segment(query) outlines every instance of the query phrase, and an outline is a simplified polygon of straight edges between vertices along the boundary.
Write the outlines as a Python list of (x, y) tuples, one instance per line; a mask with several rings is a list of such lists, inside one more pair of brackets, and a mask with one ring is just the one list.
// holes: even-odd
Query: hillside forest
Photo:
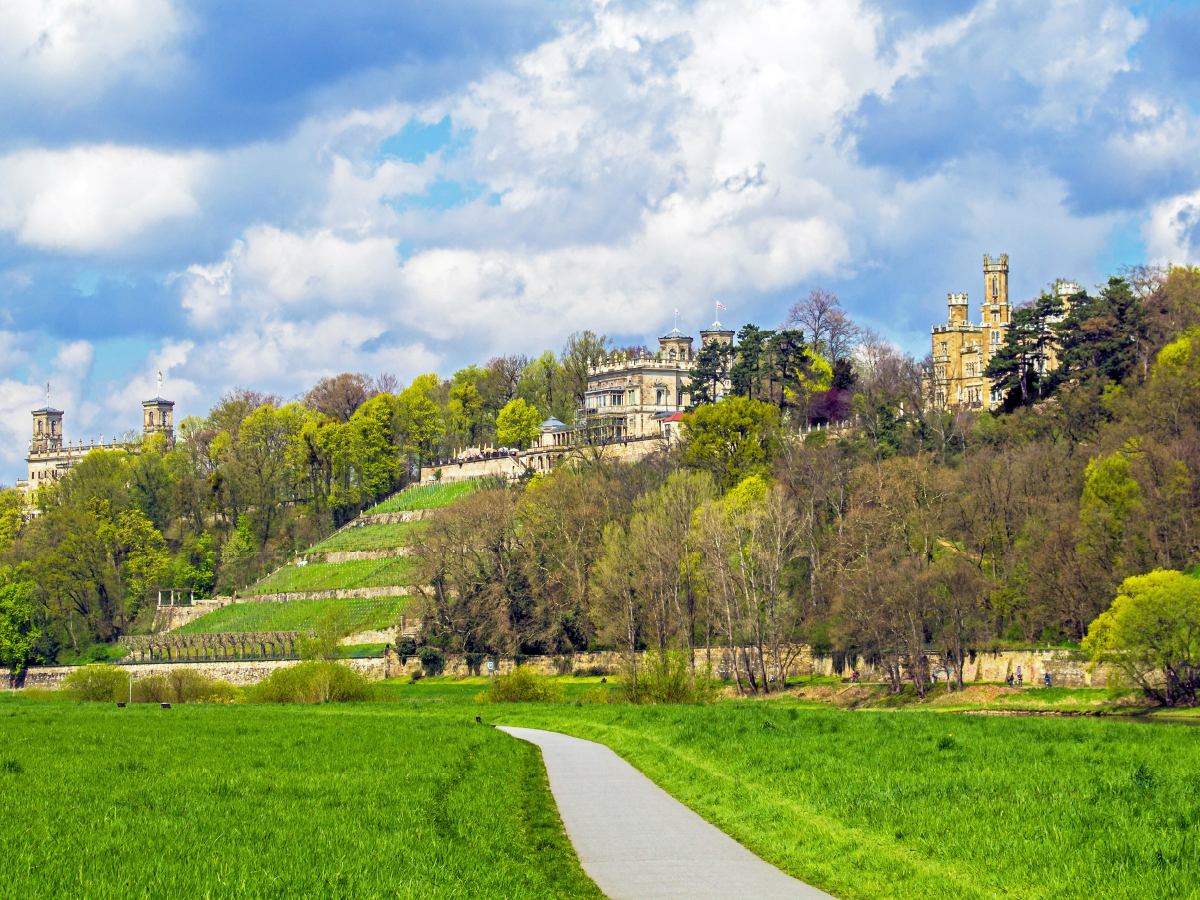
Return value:
[[(746, 690), (769, 690), (765, 659), (781, 662), (798, 640), (846, 660), (861, 654), (883, 662), (895, 681), (928, 677), (911, 659), (936, 651), (959, 671), (967, 654), (998, 646), (1077, 645), (1128, 578), (1163, 569), (1187, 572), (1200, 558), (1200, 269), (1194, 267), (1129, 268), (1063, 307), (1053, 287), (1016, 309), (1005, 347), (986, 372), (1006, 400), (997, 411), (939, 408), (934, 361), (914, 359), (849, 319), (834, 296), (818, 290), (797, 302), (780, 332), (745, 326), (732, 353), (702, 347), (682, 441), (635, 463), (616, 462), (597, 444), (549, 474), (475, 490), (431, 521), (417, 545), (423, 642), (444, 650), (484, 654), (566, 654), (583, 648), (696, 650), (727, 646), (743, 659)], [(92, 452), (61, 480), (26, 500), (14, 490), (0, 491), (0, 649), (12, 665), (79, 658), (121, 635), (148, 631), (161, 587), (225, 594), (251, 583), (412, 481), (421, 466), (474, 448), (526, 446), (546, 416), (570, 424), (585, 395), (589, 365), (645, 351), (585, 331), (571, 336), (560, 353), (496, 358), (445, 377), (424, 374), (403, 388), (392, 376), (337, 375), (292, 401), (242, 388), (228, 393), (204, 416), (183, 419), (172, 447), (156, 436), (135, 449)], [(704, 389), (727, 374), (734, 390), (718, 399)], [(1053, 346), (1055, 367), (1040, 366)]]

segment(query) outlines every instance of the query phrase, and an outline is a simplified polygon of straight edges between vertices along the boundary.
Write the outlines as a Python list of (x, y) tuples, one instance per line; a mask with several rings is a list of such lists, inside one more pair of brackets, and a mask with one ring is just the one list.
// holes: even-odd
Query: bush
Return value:
[(157, 675), (135, 680), (133, 687), (133, 701), (141, 703), (224, 703), (233, 702), (239, 698), (238, 690), (227, 682), (209, 677), (194, 669), (188, 668), (173, 669), (168, 675)]
[(549, 677), (538, 674), (528, 667), (520, 666), (511, 673), (494, 680), (487, 690), (477, 695), (476, 699), (481, 702), (559, 702), (564, 699), (565, 690), (562, 685), (551, 681)]
[(412, 656), (416, 655), (416, 645), (412, 638), (402, 637), (395, 642), (395, 650), (402, 660)]
[(445, 658), (441, 652), (430, 646), (426, 645), (421, 647), (416, 653), (421, 662), (425, 676), (435, 676), (440, 674), (445, 668)]
[(607, 667), (599, 665), (594, 665), (589, 667), (576, 669), (572, 674), (576, 677), (604, 677), (613, 674)]
[(127, 699), (129, 687), (129, 676), (125, 671), (114, 666), (102, 664), (91, 664), (80, 668), (68, 675), (62, 682), (62, 688), (70, 693), (78, 700), (93, 702), (112, 702)]
[(716, 686), (709, 669), (693, 671), (687, 652), (682, 651), (647, 651), (644, 655), (635, 682), (632, 671), (627, 671), (613, 698), (635, 703), (696, 704), (713, 702), (716, 695)]
[(249, 697), (253, 702), (290, 703), (351, 702), (369, 700), (371, 695), (370, 686), (362, 676), (342, 664), (326, 661), (312, 661), (276, 670), (266, 679), (250, 690)]

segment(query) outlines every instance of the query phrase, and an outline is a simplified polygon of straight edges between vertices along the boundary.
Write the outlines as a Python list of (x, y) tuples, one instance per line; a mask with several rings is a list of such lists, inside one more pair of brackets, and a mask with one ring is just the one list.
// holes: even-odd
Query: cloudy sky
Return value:
[(20, 476), (32, 408), (41, 405), (48, 380), (72, 441), (135, 427), (159, 369), (179, 415), (199, 414), (235, 384), (295, 395), (321, 376), (342, 371), (445, 374), (502, 352), (540, 352), (581, 327), (648, 344), (681, 310), (681, 327), (698, 331), (722, 302), (726, 323), (776, 325), (796, 298), (817, 285), (836, 291), (853, 314), (913, 353), (925, 353), (930, 323), (944, 321), (947, 291), (980, 293), (982, 253), (1010, 254), (1014, 300), (1027, 299), (1060, 275), (1091, 286), (1124, 263), (1200, 261), (1200, 4), (1045, 0), (815, 0), (674, 3), (469, 0), (428, 3), (279, 0), (0, 0), (0, 483)]

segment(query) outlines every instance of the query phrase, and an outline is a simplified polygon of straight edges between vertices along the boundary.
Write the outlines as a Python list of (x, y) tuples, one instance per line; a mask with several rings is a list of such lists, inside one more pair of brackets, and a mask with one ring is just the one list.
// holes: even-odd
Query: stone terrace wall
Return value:
[[(1042, 684), (1045, 672), (1050, 671), (1054, 687), (1104, 687), (1106, 682), (1103, 669), (1089, 675), (1086, 660), (1078, 651), (1052, 650), (1012, 650), (980, 654), (964, 669), (964, 681), (1004, 682), (1010, 670), (1015, 674), (1017, 665), (1021, 665), (1025, 685)], [(297, 660), (221, 660), (223, 661), (128, 664), (120, 668), (133, 674), (135, 678), (164, 673), (177, 666), (191, 666), (210, 676), (238, 685), (252, 684), (266, 677), (277, 668), (296, 664)], [(421, 662), (415, 655), (401, 661), (392, 650), (383, 657), (343, 660), (370, 680), (411, 675), (421, 670)], [(787, 673), (789, 678), (811, 675), (848, 676), (852, 668), (848, 659), (842, 671), (835, 671), (832, 656), (812, 656), (807, 647), (799, 647)], [(609, 651), (577, 653), (569, 657), (572, 670), (602, 667), (615, 674), (623, 668), (628, 655)], [(24, 682), (27, 686), (56, 687), (75, 667), (29, 667)], [(727, 648), (712, 650), (713, 675), (722, 678), (733, 678), (733, 669)], [(471, 674), (466, 657), (460, 654), (447, 655), (445, 674), (460, 677)], [(541, 673), (551, 675), (555, 673), (555, 658), (546, 656), (527, 657), (522, 663)], [(395, 642), (394, 630), (360, 633), (361, 643)], [(881, 680), (886, 676), (860, 658), (855, 666), (864, 680)], [(514, 659), (502, 658), (495, 672), (501, 676), (515, 669)], [(487, 674), (486, 658), (480, 666), (480, 674)], [(705, 655), (701, 648), (698, 663), (704, 665)], [(768, 665), (768, 673), (774, 675), (773, 667)]]
[[(157, 675), (164, 675), (180, 667), (195, 669), (209, 677), (223, 680), (238, 686), (255, 684), (270, 676), (276, 670), (298, 664), (299, 660), (232, 660), (211, 662), (147, 663), (122, 665), (116, 668), (136, 679)], [(343, 664), (358, 672), (371, 682), (403, 674), (403, 668), (394, 653), (389, 656), (343, 660)], [(72, 666), (55, 667), (30, 667), (25, 671), (24, 683), (25, 687), (58, 688), (63, 679), (77, 668)]]

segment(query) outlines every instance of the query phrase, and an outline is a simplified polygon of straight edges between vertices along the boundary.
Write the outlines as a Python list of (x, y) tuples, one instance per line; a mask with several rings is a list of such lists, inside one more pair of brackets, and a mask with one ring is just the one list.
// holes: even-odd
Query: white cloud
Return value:
[(1174, 197), (1153, 206), (1142, 230), (1142, 235), (1147, 247), (1147, 254), (1151, 261), (1162, 264), (1171, 263), (1179, 265), (1200, 263), (1200, 191)]
[(0, 478), (0, 483), (10, 483), (25, 474), (22, 460), (26, 453), (31, 435), (31, 411), (46, 404), (46, 383), (50, 382), (50, 404), (67, 412), (64, 418), (64, 433), (69, 440), (78, 440), (77, 429), (81, 420), (79, 413), (81, 392), (94, 360), (94, 348), (88, 341), (74, 341), (58, 346), (48, 368), (40, 368), (35, 361), (37, 352), (43, 349), (37, 336), (0, 331), (0, 359), (6, 367), (21, 365), (27, 367), (23, 377), (18, 378), (10, 371), (0, 378), (0, 459), (5, 465), (5, 475)]
[(13, 0), (0, 4), (0, 86), (11, 92), (50, 94), (70, 106), (88, 100), (124, 76), (144, 80), (162, 77), (175, 63), (175, 46), (184, 29), (184, 19), (170, 0)]
[(102, 145), (59, 151), (34, 150), (17, 152), (0, 158), (0, 228), (14, 232), (20, 243), (72, 253), (87, 253), (116, 250), (159, 223), (195, 214), (199, 208), (194, 192), (208, 165), (203, 154), (165, 154), (139, 148)]

